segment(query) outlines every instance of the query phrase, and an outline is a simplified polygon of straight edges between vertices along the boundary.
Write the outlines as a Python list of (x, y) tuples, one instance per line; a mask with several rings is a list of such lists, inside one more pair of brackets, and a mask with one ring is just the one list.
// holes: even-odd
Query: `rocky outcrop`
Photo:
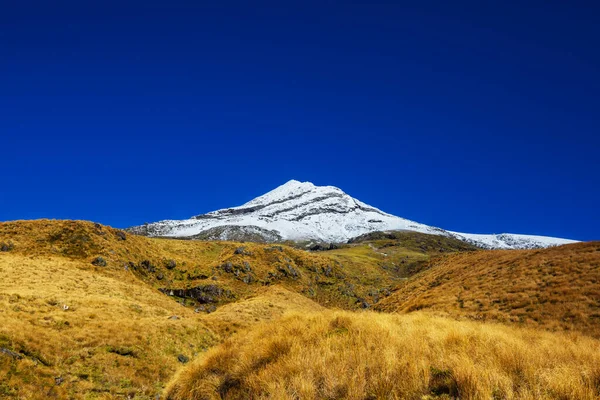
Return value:
[(202, 285), (187, 289), (173, 288), (161, 288), (160, 291), (170, 296), (174, 296), (182, 298), (187, 298), (192, 299), (202, 304), (227, 302), (232, 300), (236, 297), (230, 290), (222, 288), (217, 285), (211, 284), (207, 285)]

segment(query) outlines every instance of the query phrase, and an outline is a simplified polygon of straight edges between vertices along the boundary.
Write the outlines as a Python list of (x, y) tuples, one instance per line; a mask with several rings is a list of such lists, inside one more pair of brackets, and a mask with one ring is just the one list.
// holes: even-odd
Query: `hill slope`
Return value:
[(596, 399), (600, 394), (600, 341), (589, 338), (563, 335), (435, 317), (420, 313), (399, 316), (370, 313), (319, 312), (292, 316), (267, 324), (260, 325), (243, 335), (235, 336), (211, 350), (188, 367), (184, 367), (169, 385), (165, 395), (168, 400), (257, 399), (426, 399)]
[[(301, 291), (303, 278), (273, 277), (273, 286), (245, 283), (233, 273), (215, 271), (216, 280), (198, 275), (235, 256), (250, 257), (235, 254), (236, 243), (222, 244), (143, 238), (91, 222), (41, 220), (0, 223), (0, 398), (46, 399), (50, 398), (123, 399), (154, 399), (174, 372), (186, 362), (233, 333), (264, 320), (276, 319), (289, 311), (313, 311), (323, 309), (319, 304), (276, 283), (284, 283)], [(309, 274), (297, 264), (329, 260), (294, 249), (278, 246), (272, 250), (257, 245), (252, 267), (260, 277), (268, 260), (259, 257), (274, 253), (282, 257), (295, 257), (297, 272)], [(207, 287), (197, 292), (203, 298), (170, 296), (158, 290), (166, 285), (179, 290)], [(338, 292), (326, 290), (319, 300), (335, 302)], [(331, 276), (331, 288), (340, 279)], [(350, 307), (356, 303), (345, 301)]]
[[(224, 304), (262, 293), (264, 286), (283, 284), (289, 289), (305, 295), (323, 305), (352, 309), (372, 305), (399, 282), (424, 266), (432, 256), (449, 251), (471, 250), (475, 248), (450, 238), (413, 233), (399, 234), (398, 239), (384, 243), (366, 242), (348, 245), (334, 251), (309, 252), (287, 246), (251, 243), (191, 241), (142, 237), (90, 222), (41, 220), (0, 223), (0, 242), (13, 247), (7, 254), (42, 257), (63, 257), (84, 262), (89, 265), (100, 256), (106, 264), (100, 271), (128, 272), (154, 288), (192, 307), (205, 311)], [(377, 246), (386, 246), (384, 251)]]
[[(125, 398), (132, 393), (138, 398), (151, 399), (181, 364), (177, 358), (181, 355), (190, 358), (217, 342), (217, 337), (193, 311), (185, 308), (143, 283), (126, 271), (102, 271), (86, 262), (53, 256), (37, 257), (0, 253), (0, 398), (44, 399), (53, 398), (112, 398)], [(176, 314), (179, 319), (169, 319)]]
[(600, 242), (590, 242), (538, 250), (502, 251), (486, 251), (451, 255), (434, 260), (428, 269), (410, 278), (396, 289), (393, 294), (377, 305), (378, 310), (392, 312), (397, 311), (432, 310), (475, 319), (519, 323), (553, 329), (578, 330), (600, 338)]
[(369, 232), (392, 230), (407, 230), (456, 238), (486, 248), (536, 248), (575, 242), (570, 240), (538, 236), (506, 234), (496, 235), (485, 235), (465, 234), (448, 231), (391, 215), (351, 197), (338, 188), (331, 186), (316, 186), (309, 182), (300, 182), (293, 180), (241, 206), (214, 211), (184, 220), (167, 220), (130, 228), (130, 232), (151, 236), (183, 237), (210, 240), (247, 240), (269, 242), (288, 240), (298, 241), (305, 240), (340, 243)]

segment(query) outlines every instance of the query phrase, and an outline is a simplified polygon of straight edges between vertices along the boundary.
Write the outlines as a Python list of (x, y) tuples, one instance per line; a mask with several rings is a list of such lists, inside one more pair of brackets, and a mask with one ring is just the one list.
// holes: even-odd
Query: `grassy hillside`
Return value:
[(600, 394), (600, 342), (591, 338), (558, 334), (441, 318), (419, 313), (408, 315), (390, 315), (371, 313), (320, 312), (286, 317), (282, 320), (259, 326), (244, 335), (237, 335), (211, 350), (177, 375), (167, 389), (166, 398), (170, 400), (233, 399), (430, 399), (436, 398), (485, 399), (596, 399)]
[(431, 260), (448, 253), (465, 252), (475, 251), (480, 249), (472, 245), (456, 239), (447, 237), (406, 231), (394, 231), (390, 232), (376, 232), (365, 234), (351, 240), (348, 244), (340, 245), (338, 249), (327, 251), (326, 254), (345, 265), (352, 264), (371, 266), (375, 265), (401, 278), (407, 278), (422, 270), (428, 268)]
[[(182, 241), (141, 237), (91, 222), (41, 220), (0, 223), (0, 376), (0, 397), (31, 398), (57, 397), (122, 398), (135, 394), (136, 398), (153, 398), (176, 369), (222, 339), (266, 320), (275, 320), (288, 311), (309, 312), (322, 310), (323, 306), (359, 309), (381, 298), (384, 291), (398, 283), (402, 274), (382, 267), (376, 260), (383, 257), (370, 247), (371, 258), (356, 253), (357, 248), (329, 252), (311, 253), (286, 246), (246, 243)], [(407, 261), (421, 260), (426, 255), (411, 252)]]
[(0, 258), (0, 383), (0, 398), (44, 399), (49, 398), (105, 398), (110, 395), (123, 397), (136, 393), (139, 398), (150, 398), (161, 390), (163, 384), (181, 364), (177, 358), (181, 355), (190, 358), (217, 342), (217, 337), (193, 311), (185, 308), (125, 272), (97, 272), (95, 267), (89, 264), (52, 256), (34, 257), (1, 253)]
[(259, 295), (219, 307), (216, 311), (206, 316), (204, 320), (213, 331), (218, 333), (223, 337), (227, 337), (263, 322), (276, 320), (287, 313), (308, 313), (325, 310), (325, 308), (304, 296), (288, 290), (278, 285), (268, 287)]
[(415, 239), (354, 244), (338, 250), (313, 253), (287, 246), (249, 243), (192, 241), (150, 238), (128, 234), (120, 230), (84, 221), (65, 221), (40, 220), (0, 223), (0, 247), (3, 242), (13, 255), (62, 257), (87, 263), (97, 263), (99, 271), (129, 271), (148, 284), (173, 296), (191, 307), (204, 310), (261, 293), (264, 286), (282, 284), (294, 291), (301, 293), (323, 305), (351, 309), (364, 308), (375, 304), (403, 279), (426, 266), (432, 254), (471, 248), (467, 245), (457, 248), (431, 235), (417, 234), (421, 240), (435, 241), (426, 246), (414, 247)]
[(187, 241), (141, 237), (90, 222), (41, 220), (0, 223), (0, 398), (31, 399), (155, 399), (170, 381), (169, 398), (413, 398), (545, 398), (584, 399), (599, 396), (598, 341), (575, 334), (555, 334), (437, 317), (421, 312), (405, 316), (363, 312), (364, 307), (403, 312), (421, 309), (477, 319), (524, 322), (533, 326), (580, 330), (594, 336), (598, 331), (598, 244), (590, 243), (536, 251), (473, 251), (471, 246), (434, 236), (408, 233), (376, 234), (329, 251), (309, 252), (289, 246), (249, 243)]
[(537, 250), (503, 251), (485, 251), (450, 255), (433, 261), (430, 268), (400, 284), (393, 294), (377, 305), (377, 310), (407, 312), (417, 310), (433, 310), (474, 319), (516, 323), (556, 330), (578, 330), (600, 338), (600, 242), (590, 242)]

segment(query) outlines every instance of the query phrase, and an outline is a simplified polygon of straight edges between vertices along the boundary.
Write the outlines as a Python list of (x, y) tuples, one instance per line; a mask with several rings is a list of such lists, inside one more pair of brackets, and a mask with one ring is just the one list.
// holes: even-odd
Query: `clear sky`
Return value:
[(341, 187), (349, 194), (389, 213), (451, 230), (478, 233), (529, 233), (585, 240), (600, 239), (600, 7), (596, 1), (447, 1), (346, 3), (331, 1), (228, 2), (176, 1), (4, 1), (0, 15), (0, 220), (47, 218), (87, 219), (119, 227), (170, 218), (177, 219), (243, 203), (291, 179)]

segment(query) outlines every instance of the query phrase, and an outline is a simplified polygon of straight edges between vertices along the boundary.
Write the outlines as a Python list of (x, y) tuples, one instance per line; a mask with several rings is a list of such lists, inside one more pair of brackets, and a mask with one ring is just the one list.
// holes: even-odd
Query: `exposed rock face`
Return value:
[(96, 257), (91, 263), (96, 266), (101, 266), (103, 267), (107, 265), (107, 263), (106, 261), (103, 257), (99, 256), (100, 257)]
[(0, 242), (0, 251), (3, 252), (7, 252), (13, 250), (14, 246), (12, 243), (6, 243), (2, 242), (1, 244)]
[(352, 198), (340, 189), (332, 186), (316, 186), (309, 182), (299, 182), (293, 180), (241, 206), (219, 210), (182, 220), (167, 220), (130, 228), (129, 232), (150, 236), (161, 236), (209, 240), (225, 240), (267, 242), (311, 240), (322, 243), (340, 243), (369, 232), (403, 230), (453, 237), (486, 248), (521, 248), (544, 247), (575, 242), (569, 240), (535, 236), (507, 234), (497, 235), (483, 235), (465, 234), (448, 231), (391, 215)]
[(0, 348), (0, 353), (4, 354), (15, 359), (19, 360), (23, 358), (21, 354), (17, 353), (5, 348)]
[(162, 292), (168, 295), (184, 298), (191, 298), (202, 304), (213, 303), (217, 303), (230, 300), (234, 298), (233, 294), (228, 290), (215, 285), (203, 285), (187, 289), (174, 289), (168, 288), (158, 289)]

